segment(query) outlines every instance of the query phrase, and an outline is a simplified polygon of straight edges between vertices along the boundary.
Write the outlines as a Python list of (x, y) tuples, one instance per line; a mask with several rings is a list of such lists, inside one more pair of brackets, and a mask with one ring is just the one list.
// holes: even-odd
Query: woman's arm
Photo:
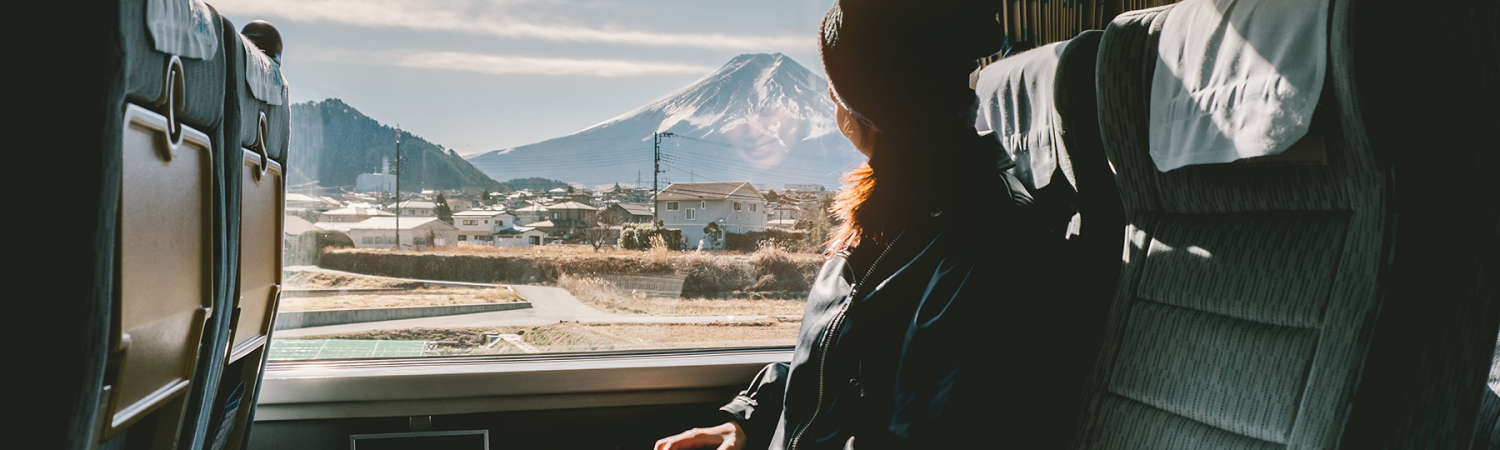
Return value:
[(744, 430), (749, 439), (759, 447), (763, 446), (773, 435), (782, 411), (789, 365), (785, 363), (771, 363), (761, 370), (746, 389), (742, 391), (727, 404), (720, 408), (731, 416)]
[(790, 366), (784, 363), (773, 363), (762, 369), (752, 381), (748, 387), (720, 409), (728, 415), (726, 423), (710, 428), (696, 428), (656, 441), (655, 450), (677, 450), (703, 448), (715, 448), (721, 450), (740, 450), (746, 448), (746, 444), (753, 443), (758, 448), (765, 448), (771, 438), (781, 414), (786, 378)]

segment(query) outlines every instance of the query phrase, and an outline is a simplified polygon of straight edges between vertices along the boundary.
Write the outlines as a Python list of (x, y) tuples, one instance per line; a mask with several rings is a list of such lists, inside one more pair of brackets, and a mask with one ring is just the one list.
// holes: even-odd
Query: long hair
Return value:
[(831, 213), (842, 222), (831, 231), (827, 249), (830, 256), (866, 242), (885, 243), (919, 218), (948, 209), (955, 213), (965, 212), (950, 207), (958, 194), (981, 192), (995, 181), (995, 158), (978, 150), (974, 116), (979, 99), (968, 85), (969, 74), (978, 67), (974, 59), (993, 53), (991, 35), (999, 36), (991, 4), (969, 1), (926, 3), (879, 0), (838, 0), (824, 17), (819, 31), (820, 57), (834, 100), (863, 125), (877, 131), (871, 161), (843, 177), (844, 189), (837, 195)]
[(843, 176), (844, 185), (832, 204), (832, 215), (841, 221), (831, 232), (827, 249), (830, 256), (855, 247), (866, 241), (884, 245), (913, 223), (937, 213), (953, 218), (973, 216), (991, 212), (980, 205), (999, 180), (995, 154), (978, 145), (978, 136), (969, 128), (928, 129), (923, 134), (897, 140), (890, 135), (879, 135), (872, 160)]

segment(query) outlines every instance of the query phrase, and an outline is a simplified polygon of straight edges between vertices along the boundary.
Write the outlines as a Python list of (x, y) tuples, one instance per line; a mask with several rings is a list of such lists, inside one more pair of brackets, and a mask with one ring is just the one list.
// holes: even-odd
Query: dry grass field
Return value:
[(281, 311), (299, 311), (356, 308), (400, 307), (413, 306), (433, 306), (517, 302), (525, 300), (508, 288), (419, 288), (399, 293), (387, 294), (363, 294), (317, 297), (305, 297), (283, 298), (277, 308)]
[(805, 300), (765, 299), (662, 298), (629, 293), (605, 280), (598, 278), (563, 274), (558, 281), (558, 286), (568, 291), (585, 304), (601, 311), (619, 314), (667, 316), (790, 315), (801, 315), (805, 308)]
[(279, 311), (302, 311), (335, 309), (422, 306), (436, 306), (515, 302), (525, 300), (509, 288), (479, 288), (421, 287), (422, 283), (386, 277), (316, 271), (297, 271), (289, 270), (283, 276), (288, 289), (328, 289), (395, 288), (408, 290), (391, 293), (376, 293), (313, 297), (282, 297), (278, 307)]

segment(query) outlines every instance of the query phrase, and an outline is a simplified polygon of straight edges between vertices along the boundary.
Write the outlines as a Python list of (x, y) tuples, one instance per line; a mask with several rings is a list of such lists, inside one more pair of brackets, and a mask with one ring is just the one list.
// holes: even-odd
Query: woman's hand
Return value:
[(680, 450), (706, 448), (712, 448), (718, 450), (740, 450), (745, 447), (746, 437), (744, 431), (736, 421), (730, 421), (723, 424), (709, 428), (695, 428), (673, 436), (658, 440), (654, 448), (656, 450)]

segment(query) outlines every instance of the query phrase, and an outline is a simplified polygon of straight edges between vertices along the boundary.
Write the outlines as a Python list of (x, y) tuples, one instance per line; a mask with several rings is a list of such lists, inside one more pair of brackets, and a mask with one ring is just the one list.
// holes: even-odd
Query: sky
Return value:
[(817, 25), (834, 0), (300, 0), (211, 0), (207, 1), (239, 27), (256, 19), (276, 25), (284, 40), (282, 67), (294, 103), (340, 98), (368, 116), (403, 129), (467, 156), (532, 143), (573, 133), (661, 98), (709, 73), (739, 54), (781, 52), (821, 75), (816, 43)]

